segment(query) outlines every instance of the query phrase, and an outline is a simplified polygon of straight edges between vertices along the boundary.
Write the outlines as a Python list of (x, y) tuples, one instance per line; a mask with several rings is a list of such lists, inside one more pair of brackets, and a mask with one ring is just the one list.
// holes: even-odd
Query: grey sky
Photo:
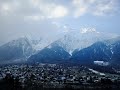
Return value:
[(120, 1), (118, 0), (0, 0), (0, 45), (13, 39), (20, 38), (18, 37), (30, 35), (32, 38), (46, 37), (52, 38), (63, 33), (68, 32), (70, 31), (65, 29), (73, 28), (76, 30), (80, 30), (80, 28), (85, 27), (93, 27), (100, 32), (107, 32), (120, 34), (120, 24), (119, 26), (120, 20), (120, 15), (119, 11), (120, 7)]

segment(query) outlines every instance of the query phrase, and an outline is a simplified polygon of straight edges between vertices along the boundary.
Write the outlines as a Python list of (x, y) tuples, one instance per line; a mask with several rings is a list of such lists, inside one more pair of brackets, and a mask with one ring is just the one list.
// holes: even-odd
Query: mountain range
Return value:
[(39, 40), (31, 40), (26, 37), (23, 37), (16, 40), (11, 41), (1, 46), (0, 47), (0, 62), (1, 64), (6, 63), (17, 63), (28, 62), (33, 63), (37, 62), (46, 63), (55, 63), (67, 61), (70, 62), (74, 62), (83, 64), (87, 63), (88, 64), (93, 64), (106, 66), (111, 65), (120, 65), (120, 37), (117, 35), (105, 33), (101, 33), (92, 28), (84, 28), (86, 29), (82, 29), (79, 31), (71, 31), (66, 34), (62, 37), (54, 41), (54, 40), (41, 39)]

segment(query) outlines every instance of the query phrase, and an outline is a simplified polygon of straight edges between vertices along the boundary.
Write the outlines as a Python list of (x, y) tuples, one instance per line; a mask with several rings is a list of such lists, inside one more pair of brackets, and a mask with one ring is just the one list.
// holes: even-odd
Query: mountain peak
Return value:
[(89, 29), (89, 27), (87, 28), (81, 28), (80, 32), (83, 34), (88, 33), (93, 33), (91, 32), (96, 33), (101, 33), (97, 31), (96, 30), (95, 28), (91, 28), (91, 26)]

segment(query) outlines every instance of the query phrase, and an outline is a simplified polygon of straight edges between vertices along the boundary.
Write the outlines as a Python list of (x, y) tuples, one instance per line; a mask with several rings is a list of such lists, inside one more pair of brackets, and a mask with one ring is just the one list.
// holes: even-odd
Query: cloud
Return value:
[(75, 8), (76, 9), (74, 13), (74, 17), (78, 17), (84, 15), (87, 11), (88, 7), (89, 6), (85, 4), (84, 0), (73, 0), (73, 2), (72, 2)]
[(73, 17), (77, 18), (84, 15), (89, 14), (96, 16), (99, 16), (110, 15), (116, 12), (118, 12), (118, 0), (73, 0), (67, 1), (70, 3), (64, 4), (65, 1), (61, 3), (57, 3), (57, 0), (0, 0), (0, 15), (4, 16), (8, 15), (11, 16), (21, 17), (26, 21), (40, 21), (46, 19), (60, 19), (70, 15), (75, 16)]
[(24, 16), (24, 20), (27, 21), (37, 21), (44, 20), (45, 17), (40, 15), (33, 15), (29, 16)]
[(100, 16), (109, 15), (114, 13), (118, 11), (118, 7), (117, 3), (118, 5), (118, 0), (73, 0), (72, 3), (73, 7), (75, 8), (74, 17), (77, 17), (75, 18), (82, 16), (86, 14), (91, 14), (95, 16)]
[(19, 6), (17, 2), (11, 2), (13, 1), (9, 2), (0, 2), (0, 14), (4, 16), (4, 15), (8, 15), (12, 14), (17, 10), (18, 6)]
[(100, 16), (107, 15), (113, 13), (117, 10), (116, 4), (118, 3), (114, 2), (118, 0), (108, 0), (110, 1), (105, 3), (101, 2), (97, 4), (95, 9), (94, 10), (93, 14), (96, 15)]
[(12, 16), (23, 17), (24, 20), (30, 20), (34, 21), (33, 20), (37, 21), (43, 19), (54, 19), (61, 18), (67, 15), (68, 14), (68, 10), (64, 5), (58, 4), (51, 0), (16, 0), (18, 1), (14, 0), (7, 0), (3, 1), (0, 1), (0, 15), (4, 16), (7, 15)]
[[(31, 3), (35, 8), (39, 8), (41, 15), (45, 17), (43, 18), (51, 19), (56, 18), (60, 18), (66, 16), (68, 13), (68, 11), (66, 7), (62, 5), (57, 4), (53, 2), (48, 2), (44, 0), (32, 0)], [(49, 1), (51, 0), (47, 0)]]
[(48, 17), (51, 18), (58, 18), (66, 16), (68, 12), (67, 8), (66, 8), (62, 6), (56, 6), (51, 13), (52, 14)]

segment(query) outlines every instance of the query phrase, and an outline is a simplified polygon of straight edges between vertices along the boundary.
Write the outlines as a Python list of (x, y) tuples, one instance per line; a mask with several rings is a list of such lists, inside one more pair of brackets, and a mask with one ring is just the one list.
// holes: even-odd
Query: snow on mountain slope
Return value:
[[(79, 30), (68, 30), (68, 32), (63, 32), (59, 34), (58, 35), (53, 37), (54, 38), (49, 37), (43, 38), (40, 37), (40, 39), (37, 39), (37, 40), (33, 38), (24, 37), (29, 43), (33, 49), (34, 50), (33, 54), (36, 53), (36, 52), (41, 50), (53, 43), (56, 43), (63, 48), (68, 52), (69, 52), (70, 55), (72, 55), (73, 51), (77, 49), (80, 50), (89, 46), (98, 41), (101, 41), (113, 38), (117, 36), (118, 35), (113, 34), (103, 33), (101, 33), (95, 30), (95, 28), (82, 28)], [(17, 43), (12, 43), (12, 45), (16, 44), (17, 46)], [(24, 52), (24, 49), (23, 50)]]
[[(20, 38), (16, 40), (10, 41), (10, 42), (5, 44), (1, 46), (0, 47), (0, 56), (1, 54), (0, 59), (3, 60), (13, 60), (11, 59), (20, 60), (18, 59), (25, 57), (23, 58), (28, 58), (32, 55), (36, 54), (47, 47), (48, 48), (50, 49), (52, 44), (54, 43), (70, 54), (72, 57), (73, 51), (80, 51), (82, 49), (92, 45), (92, 44), (96, 42), (105, 40), (110, 39), (117, 37), (117, 35), (115, 34), (102, 33), (97, 31), (93, 28), (82, 28), (78, 31), (79, 30), (70, 30), (67, 28), (65, 28), (64, 32), (60, 33), (56, 36), (53, 36), (52, 38), (48, 36), (49, 37), (43, 38), (37, 39), (37, 40), (33, 38), (25, 37)], [(111, 53), (114, 53), (112, 47), (111, 48)], [(111, 41), (114, 42), (114, 41), (115, 40)]]
[(72, 60), (82, 63), (86, 63), (93, 64), (93, 63), (97, 65), (104, 66), (112, 65), (116, 64), (114, 65), (119, 65), (120, 61), (120, 39), (119, 37), (117, 38), (112, 39), (99, 42), (97, 42), (88, 47), (83, 49), (79, 51), (74, 52), (71, 58), (71, 60)]
[(33, 51), (32, 45), (31, 44), (27, 38), (25, 37), (21, 37), (23, 38), (20, 38), (16, 40), (12, 40), (12, 41), (5, 44), (0, 47), (0, 61), (4, 63), (9, 62), (20, 61), (21, 58), (21, 62), (24, 58), (24, 61), (27, 57), (31, 56), (31, 55)]
[[(33, 45), (32, 43), (32, 45), (34, 50), (38, 51), (41, 50), (53, 42), (55, 40), (51, 41), (53, 40), (43, 39), (39, 39), (41, 40), (32, 40)], [(36, 42), (36, 43), (33, 42), (37, 41)]]
[(3, 47), (8, 47), (6, 46), (11, 47), (15, 48), (13, 47), (21, 48), (23, 53), (23, 55), (27, 56), (31, 53), (26, 51), (29, 51), (30, 48), (32, 51), (32, 44), (27, 37), (23, 37), (21, 38), (20, 38), (16, 40), (14, 40), (4, 45)]
[(66, 36), (65, 34), (64, 37), (55, 42), (59, 44), (58, 45), (62, 47), (68, 52), (72, 55), (73, 51), (77, 49), (80, 50), (89, 46), (98, 41), (101, 41), (117, 37), (117, 35), (113, 34), (103, 33), (96, 31), (95, 28), (83, 28), (79, 31), (77, 31), (73, 30), (75, 31), (71, 31), (67, 33), (66, 32)]
[(32, 62), (31, 63), (35, 62), (50, 63), (57, 63), (62, 61), (63, 63), (66, 59), (67, 61), (70, 57), (69, 53), (67, 52), (61, 47), (55, 44), (51, 44), (53, 45), (50, 45), (47, 47), (43, 49), (37, 53), (31, 56), (28, 60), (28, 62)]

